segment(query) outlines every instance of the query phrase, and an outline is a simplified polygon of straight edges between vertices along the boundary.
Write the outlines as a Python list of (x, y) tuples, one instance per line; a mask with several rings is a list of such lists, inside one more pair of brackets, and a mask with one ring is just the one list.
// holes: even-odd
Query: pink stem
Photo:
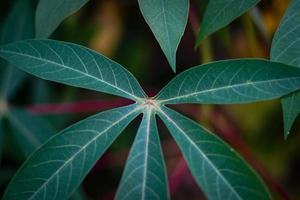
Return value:
[(77, 102), (59, 103), (50, 103), (34, 105), (27, 106), (27, 110), (33, 114), (40, 115), (59, 114), (78, 113), (91, 112), (95, 112), (106, 109), (122, 106), (130, 104), (132, 101), (126, 99), (120, 98), (116, 98), (118, 99), (101, 100), (93, 101), (81, 101)]

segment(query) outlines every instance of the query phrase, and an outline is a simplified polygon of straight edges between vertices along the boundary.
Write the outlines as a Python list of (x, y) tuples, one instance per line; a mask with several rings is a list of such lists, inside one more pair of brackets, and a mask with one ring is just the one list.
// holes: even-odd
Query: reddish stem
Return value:
[(117, 98), (117, 99), (102, 100), (92, 101), (81, 101), (77, 102), (59, 103), (51, 103), (35, 105), (31, 105), (27, 107), (28, 111), (34, 114), (40, 115), (61, 114), (74, 113), (95, 112), (106, 109), (122, 106), (130, 104), (133, 101), (121, 98)]

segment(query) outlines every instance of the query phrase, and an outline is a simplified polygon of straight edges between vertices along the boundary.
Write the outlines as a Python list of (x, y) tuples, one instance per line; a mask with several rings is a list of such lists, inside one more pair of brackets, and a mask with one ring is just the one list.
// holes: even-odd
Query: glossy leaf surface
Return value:
[[(300, 67), (300, 37), (299, 39), (300, 31), (300, 0), (292, 0), (289, 7), (286, 12), (280, 24), (278, 29), (275, 34), (272, 44), (271, 51), (271, 60), (279, 62), (298, 67)], [(300, 112), (300, 93), (299, 91), (287, 96), (282, 99), (282, 103), (284, 120), (284, 133), (285, 137), (287, 137), (294, 122), (296, 118)]]
[(200, 27), (200, 31), (197, 40), (197, 45), (199, 45), (205, 38), (211, 34), (227, 25), (235, 19), (240, 16), (259, 2), (259, 0), (242, 0), (244, 1), (238, 0), (210, 0), (206, 8), (202, 22)]
[(3, 197), (4, 200), (34, 199), (38, 200), (47, 198), (59, 200), (68, 198), (79, 185), (91, 168), (120, 133), (138, 113), (140, 107), (136, 104), (111, 110), (98, 114), (82, 121), (64, 130), (53, 137), (27, 160), (19, 170), (9, 185)]
[(88, 0), (40, 0), (37, 7), (36, 14), (36, 37), (39, 38), (45, 38), (49, 37), (52, 33), (64, 19), (79, 10), (82, 6), (88, 2)]
[(34, 116), (28, 113), (26, 110), (14, 108), (11, 108), (8, 113), (7, 116), (10, 122), (10, 125), (12, 129), (12, 133), (15, 139), (22, 151), (26, 157), (30, 155), (33, 151), (37, 149), (44, 143), (52, 136), (54, 135), (55, 131), (46, 120), (39, 116)]
[(41, 78), (79, 87), (121, 96), (138, 101), (145, 96), (141, 87), (133, 75), (121, 66), (113, 61), (85, 47), (69, 43), (50, 40), (25, 40), (0, 47), (0, 56), (7, 60), (12, 64), (27, 72), (35, 75)]
[(130, 152), (126, 165), (116, 197), (117, 200), (122, 200), (159, 199), (168, 199), (169, 195), (168, 193), (167, 180), (165, 169), (165, 165), (163, 159), (162, 150), (160, 144), (154, 113), (147, 109), (144, 114), (144, 116), (140, 126), (136, 137)]
[(167, 58), (169, 63), (174, 71), (176, 70), (176, 52), (180, 41), (185, 29), (187, 23), (189, 7), (189, 0), (138, 0), (140, 9), (147, 23), (151, 29), (160, 46)]
[(217, 104), (227, 104), (246, 103), (277, 98), (300, 88), (300, 69), (295, 67), (288, 66), (283, 64), (270, 62), (265, 60), (245, 59), (239, 60), (231, 60), (215, 62), (200, 66), (194, 67), (180, 74), (172, 80), (170, 82), (167, 86), (163, 88), (156, 98), (161, 104), (188, 103)]
[(264, 200), (271, 199), (267, 190), (260, 179), (257, 175), (236, 152), (216, 136), (198, 125), (198, 124), (176, 112), (166, 107), (162, 107), (158, 113), (164, 122), (179, 146), (196, 181), (208, 199), (220, 200), (227, 199), (257, 199)]

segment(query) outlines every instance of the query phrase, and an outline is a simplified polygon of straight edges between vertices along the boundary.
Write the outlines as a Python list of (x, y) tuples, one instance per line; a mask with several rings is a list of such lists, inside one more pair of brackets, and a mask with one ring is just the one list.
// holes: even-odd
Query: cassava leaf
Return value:
[(211, 34), (227, 25), (235, 19), (240, 16), (252, 7), (256, 5), (259, 1), (260, 0), (247, 0), (243, 1), (239, 0), (210, 0), (207, 6), (201, 23), (199, 35), (198, 34), (196, 45), (198, 46), (205, 38)]
[(180, 40), (184, 33), (185, 28), (187, 23), (189, 6), (189, 0), (138, 0), (140, 9), (146, 21), (160, 45), (161, 48), (166, 56), (169, 63), (174, 71), (176, 71), (176, 53)]
[(226, 104), (245, 103), (276, 98), (296, 90), (300, 88), (300, 69), (282, 64), (270, 62), (265, 60), (247, 59), (242, 59), (240, 60), (231, 60), (215, 62), (195, 67), (185, 71), (176, 77), (166, 86), (162, 90), (155, 99), (156, 99), (162, 104), (187, 103), (220, 104)]
[(145, 95), (139, 84), (132, 74), (115, 62), (85, 47), (69, 43), (51, 40), (27, 40), (25, 41), (21, 41), (0, 47), (0, 56), (7, 60), (12, 64), (27, 72), (35, 75), (41, 78), (79, 87), (108, 93), (121, 96), (132, 99), (139, 102)]
[(71, 15), (77, 11), (84, 5), (89, 1), (87, 0), (49, 0), (40, 0), (37, 7), (36, 14), (35, 27), (36, 25), (36, 37), (39, 38), (45, 38), (49, 37), (52, 33), (64, 19)]
[(124, 107), (118, 108), (100, 113), (82, 121), (64, 130), (53, 137), (30, 157), (22, 166), (18, 171), (10, 183), (4, 195), (3, 200), (14, 200), (25, 199), (38, 200), (51, 197), (52, 200), (60, 200), (68, 198), (79, 185), (91, 168), (120, 133), (140, 111), (140, 106), (135, 104)]
[(25, 110), (16, 108), (10, 108), (10, 109), (6, 116), (10, 122), (10, 125), (12, 129), (12, 133), (14, 138), (18, 144), (20, 148), (26, 157), (30, 155), (34, 151), (37, 149), (51, 137), (55, 132), (53, 128), (48, 122), (39, 116), (34, 116), (30, 114)]
[(116, 197), (117, 200), (123, 200), (127, 199), (130, 200), (137, 199), (135, 200), (154, 199), (167, 199), (169, 198), (165, 168), (164, 162), (157, 129), (156, 125), (155, 116), (151, 109), (147, 109), (144, 114), (144, 116), (129, 155), (126, 165)]
[[(300, 31), (300, 0), (292, 0), (282, 20), (278, 29), (275, 34), (274, 38), (272, 42), (271, 51), (271, 60), (279, 62), (298, 67), (300, 67), (300, 37), (299, 39)], [(284, 120), (284, 133), (286, 139), (294, 122), (297, 116), (300, 112), (300, 91), (296, 92), (283, 98), (282, 99), (282, 104)]]
[(266, 200), (271, 199), (267, 190), (260, 178), (257, 175), (236, 152), (216, 136), (198, 125), (198, 124), (176, 112), (164, 106), (157, 113), (164, 122), (179, 146), (190, 169), (198, 184), (208, 199), (220, 200), (227, 199), (255, 199)]

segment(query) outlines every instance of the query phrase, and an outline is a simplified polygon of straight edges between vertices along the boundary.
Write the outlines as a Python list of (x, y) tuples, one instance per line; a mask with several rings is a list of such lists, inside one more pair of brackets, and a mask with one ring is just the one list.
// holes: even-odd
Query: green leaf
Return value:
[(1, 167), (2, 153), (2, 147), (4, 143), (3, 140), (4, 142), (4, 132), (3, 121), (3, 117), (1, 116), (1, 112), (0, 115), (0, 165)]
[(160, 45), (160, 46), (167, 58), (169, 63), (174, 71), (176, 71), (176, 53), (180, 40), (184, 33), (185, 28), (187, 23), (189, 6), (189, 0), (138, 0), (140, 9), (146, 21)]
[(53, 136), (55, 132), (48, 122), (39, 116), (34, 116), (27, 112), (26, 110), (14, 108), (10, 108), (10, 109), (6, 116), (9, 120), (12, 131), (13, 136), (22, 151), (27, 158), (30, 154), (37, 149), (44, 143), (52, 136)]
[(132, 99), (136, 101), (139, 101), (146, 96), (139, 84), (132, 74), (115, 62), (85, 47), (69, 43), (51, 40), (28, 40), (14, 43), (0, 47), (0, 56), (7, 60), (12, 64), (27, 72), (35, 75), (41, 78), (79, 87), (121, 96)]
[(25, 199), (38, 200), (49, 196), (53, 200), (59, 200), (68, 198), (79, 185), (91, 168), (120, 133), (130, 122), (138, 114), (141, 109), (139, 105), (132, 105), (103, 112), (82, 121), (64, 130), (53, 137), (27, 160), (18, 171), (10, 183), (4, 195), (3, 200), (14, 200)]
[(265, 60), (247, 59), (242, 59), (240, 60), (231, 60), (215, 62), (195, 67), (185, 71), (176, 77), (165, 87), (162, 90), (155, 99), (162, 104), (187, 103), (220, 104), (227, 104), (246, 103), (263, 100), (273, 99), (284, 95), (300, 88), (300, 69), (282, 64), (270, 62)]
[(205, 194), (208, 199), (220, 200), (227, 199), (255, 199), (264, 200), (271, 199), (267, 190), (260, 178), (257, 175), (236, 152), (216, 136), (198, 125), (198, 124), (176, 112), (164, 106), (159, 110), (158, 114), (164, 122), (179, 146), (188, 165), (192, 173), (201, 189)]
[[(32, 38), (34, 34), (34, 28), (33, 24), (34, 18), (34, 10), (32, 4), (31, 6), (31, 1), (17, 0), (12, 10), (4, 22), (0, 36), (0, 44), (4, 44), (24, 39)], [(6, 68), (5, 72), (1, 78), (1, 89), (0, 94), (3, 98), (8, 99), (12, 96), (19, 87), (25, 78), (25, 73), (11, 66), (5, 62), (0, 64), (0, 68)]]
[[(271, 60), (279, 62), (298, 67), (300, 67), (300, 37), (299, 39), (300, 31), (300, 9), (299, 11), (300, 4), (300, 0), (292, 0), (290, 5), (287, 10), (281, 22), (272, 42), (271, 51)], [(300, 112), (300, 106), (299, 108), (300, 100), (300, 93), (299, 91), (287, 96), (282, 99), (282, 104), (284, 119), (284, 133), (286, 139), (297, 116)]]
[(286, 140), (289, 134), (290, 134), (290, 130), (295, 120), (300, 112), (300, 93), (299, 91), (288, 95), (288, 96), (283, 97), (281, 100), (283, 110), (284, 128), (284, 136)]
[(144, 114), (144, 116), (129, 155), (126, 165), (116, 197), (117, 200), (134, 199), (141, 200), (148, 199), (169, 199), (169, 195), (167, 185), (167, 181), (164, 162), (157, 129), (156, 125), (155, 116), (151, 109), (147, 109)]
[(197, 40), (196, 44), (197, 46), (208, 36), (218, 30), (224, 27), (234, 20), (235, 19), (240, 16), (252, 7), (256, 5), (259, 1), (260, 0), (247, 0), (243, 1), (239, 0), (210, 0), (205, 11), (200, 28), (200, 31)]
[(77, 11), (84, 5), (89, 1), (87, 0), (71, 0), (66, 1), (56, 0), (40, 0), (37, 7), (36, 14), (36, 37), (39, 38), (45, 38), (49, 37), (52, 33), (64, 19), (71, 15)]
[(0, 67), (5, 67), (6, 69), (4, 72), (3, 76), (4, 76), (1, 83), (2, 84), (0, 88), (0, 96), (4, 99), (10, 99), (21, 86), (26, 77), (26, 74), (22, 71), (8, 64), (6, 64), (3, 66), (0, 65)]
[(6, 19), (5, 20), (2, 29), (0, 39), (0, 44), (4, 44), (12, 42), (19, 40), (32, 38), (34, 34), (34, 23), (33, 25), (34, 19), (34, 10), (32, 4), (31, 6), (31, 1), (17, 0), (13, 8)]

